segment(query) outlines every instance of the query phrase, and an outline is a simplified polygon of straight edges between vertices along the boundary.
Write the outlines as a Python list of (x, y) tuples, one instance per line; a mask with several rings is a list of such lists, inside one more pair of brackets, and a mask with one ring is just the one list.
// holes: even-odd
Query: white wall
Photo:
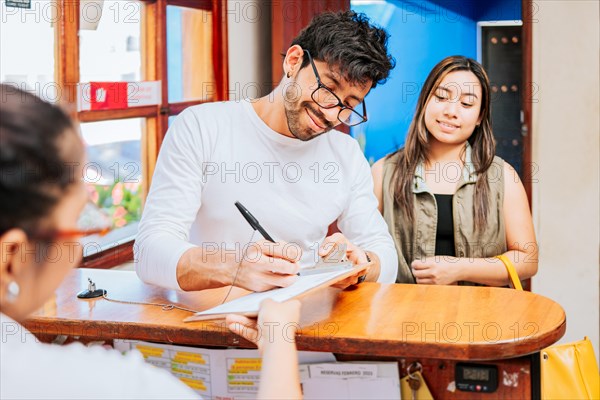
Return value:
[(265, 95), (270, 92), (271, 84), (271, 38), (270, 34), (271, 12), (270, 7), (272, 3), (259, 0), (227, 0), (229, 75), (229, 98), (234, 101), (243, 98), (255, 98)]
[(599, 171), (600, 128), (599, 95), (599, 3), (595, 1), (535, 1), (533, 32), (533, 81), (539, 90), (534, 96), (532, 136), (532, 160), (539, 168), (537, 175), (538, 182), (533, 184), (533, 203), (534, 219), (540, 250), (539, 272), (532, 282), (533, 291), (555, 300), (565, 309), (567, 317), (567, 332), (561, 342), (579, 340), (586, 334), (592, 339), (597, 355), (600, 348), (599, 337), (599, 229), (600, 224)]

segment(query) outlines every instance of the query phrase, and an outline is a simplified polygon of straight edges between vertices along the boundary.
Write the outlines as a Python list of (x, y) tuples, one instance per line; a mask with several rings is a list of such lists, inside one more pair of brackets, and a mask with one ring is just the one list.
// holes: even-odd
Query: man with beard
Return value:
[[(272, 93), (257, 100), (211, 103), (190, 107), (180, 114), (170, 127), (160, 152), (135, 246), (138, 276), (145, 282), (176, 289), (195, 290), (233, 285), (254, 291), (262, 291), (290, 285), (296, 280), (299, 269), (311, 265), (334, 248), (333, 244), (346, 244), (348, 260), (356, 264), (370, 263), (368, 269), (339, 283), (343, 287), (365, 280), (392, 283), (397, 277), (397, 255), (386, 225), (378, 211), (369, 165), (354, 138), (332, 129), (341, 124), (355, 126), (367, 120), (365, 97), (371, 89), (386, 79), (395, 62), (387, 52), (388, 33), (372, 25), (364, 15), (348, 12), (319, 14), (294, 40), (283, 61), (284, 77)], [(235, 201), (242, 202), (275, 241), (266, 241), (256, 235), (235, 207)], [(336, 221), (341, 232), (326, 237), (329, 225)]]

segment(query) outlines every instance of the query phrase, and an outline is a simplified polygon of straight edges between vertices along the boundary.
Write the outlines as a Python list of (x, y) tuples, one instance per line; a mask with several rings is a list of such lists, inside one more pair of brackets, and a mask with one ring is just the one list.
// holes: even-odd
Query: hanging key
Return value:
[(417, 400), (417, 394), (422, 384), (421, 378), (418, 375), (414, 374), (409, 374), (408, 379), (408, 383), (412, 393), (412, 400)]

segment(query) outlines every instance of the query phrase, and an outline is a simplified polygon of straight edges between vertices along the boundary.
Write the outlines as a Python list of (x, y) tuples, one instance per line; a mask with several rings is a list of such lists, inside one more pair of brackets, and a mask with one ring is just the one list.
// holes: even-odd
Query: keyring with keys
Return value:
[(420, 374), (423, 369), (421, 362), (416, 361), (412, 363), (407, 367), (408, 383), (411, 389), (411, 396), (413, 400), (417, 400), (417, 393), (423, 383)]

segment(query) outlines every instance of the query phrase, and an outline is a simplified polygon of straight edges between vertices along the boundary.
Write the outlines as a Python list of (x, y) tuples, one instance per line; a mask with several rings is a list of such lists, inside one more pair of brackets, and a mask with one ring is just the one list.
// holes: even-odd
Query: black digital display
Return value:
[(498, 366), (490, 364), (458, 363), (457, 362), (455, 369), (455, 380), (457, 389), (462, 391), (479, 392), (491, 393), (497, 390), (498, 384)]
[(464, 368), (463, 369), (463, 379), (467, 380), (480, 381), (488, 381), (489, 379), (489, 371), (488, 369), (476, 368), (472, 368), (466, 367)]

